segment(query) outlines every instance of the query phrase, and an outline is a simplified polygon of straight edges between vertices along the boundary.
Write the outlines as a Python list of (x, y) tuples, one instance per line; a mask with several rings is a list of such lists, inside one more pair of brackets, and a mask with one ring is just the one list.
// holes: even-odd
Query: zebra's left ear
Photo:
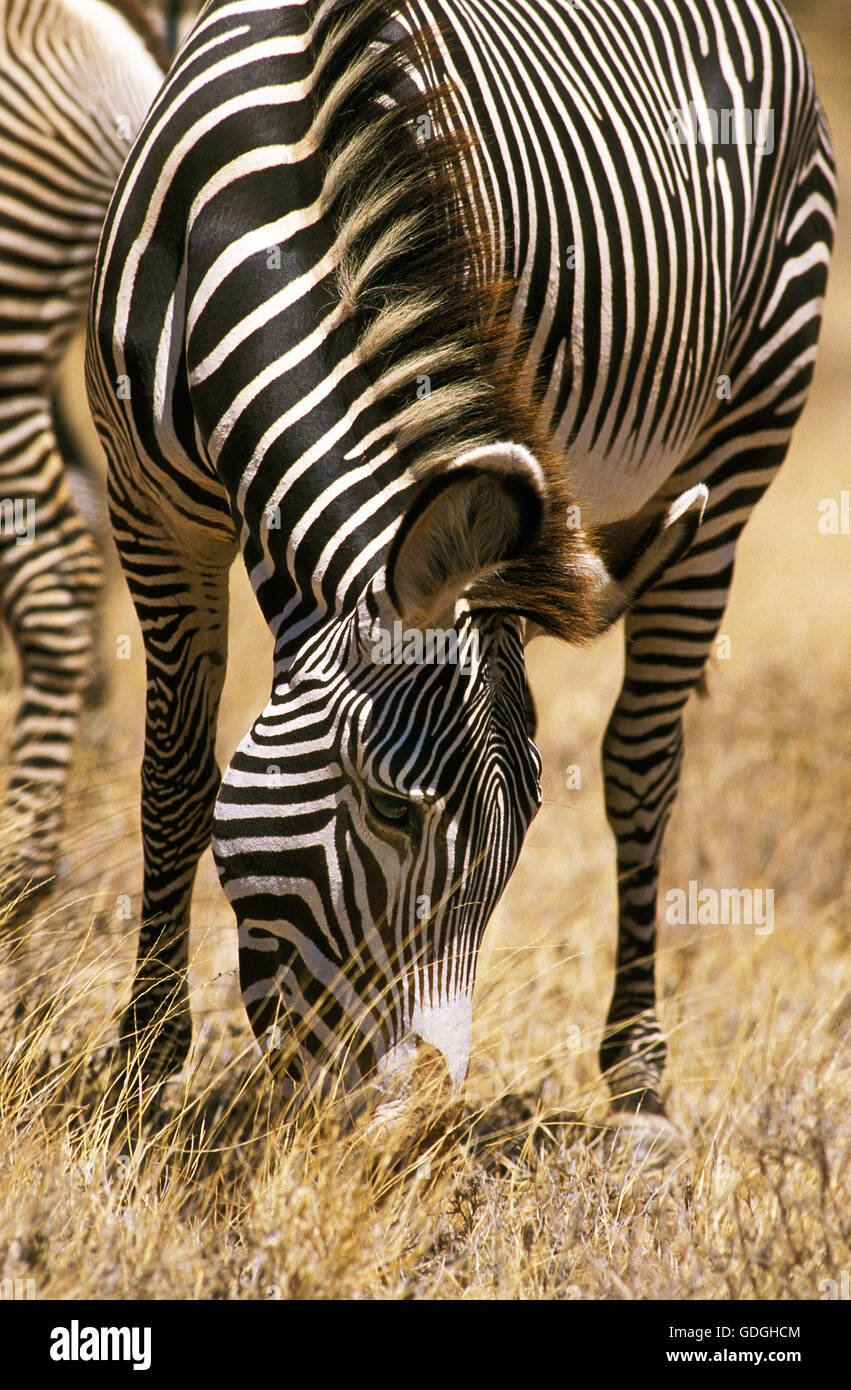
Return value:
[(534, 456), (523, 446), (512, 443), (499, 443), (471, 450), (459, 456), (450, 469), (427, 484), (403, 517), (389, 552), (386, 567), (387, 592), (406, 625), (424, 628), (451, 624), (457, 599), (472, 585), (533, 546), (540, 529), (546, 490), (545, 474)]
[(691, 545), (701, 521), (709, 492), (703, 484), (698, 484), (675, 499), (666, 510), (649, 518), (640, 516), (599, 528), (589, 538), (599, 569), (596, 598), (597, 620), (601, 631), (613, 623), (673, 564), (682, 557)]
[(662, 511), (644, 513), (626, 520), (585, 530), (565, 524), (565, 507), (551, 483), (545, 514), (536, 542), (512, 564), (505, 566), (496, 580), (486, 580), (476, 586), (470, 603), (510, 610), (525, 615), (536, 628), (576, 645), (594, 639), (615, 622), (664, 572), (687, 552), (698, 529), (708, 494), (703, 484), (688, 490)]

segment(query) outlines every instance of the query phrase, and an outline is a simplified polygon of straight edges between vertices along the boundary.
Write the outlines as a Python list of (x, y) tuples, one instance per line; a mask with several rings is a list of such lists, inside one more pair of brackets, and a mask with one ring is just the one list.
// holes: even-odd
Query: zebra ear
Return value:
[(681, 558), (691, 545), (701, 521), (708, 496), (708, 488), (701, 483), (680, 495), (666, 510), (650, 519), (638, 517), (598, 528), (589, 538), (599, 567), (597, 583), (597, 621), (600, 632), (616, 621), (661, 575), (667, 568)]
[(387, 591), (405, 624), (422, 628), (451, 623), (456, 601), (473, 583), (524, 552), (535, 541), (541, 524), (546, 486), (543, 470), (528, 449), (514, 443), (499, 443), (462, 453), (449, 470), (430, 482), (417, 497), (402, 520), (389, 552), (386, 567)]

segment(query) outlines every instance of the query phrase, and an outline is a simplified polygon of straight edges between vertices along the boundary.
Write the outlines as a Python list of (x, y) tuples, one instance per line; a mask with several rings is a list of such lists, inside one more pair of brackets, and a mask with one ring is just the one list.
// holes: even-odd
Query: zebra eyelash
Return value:
[(419, 821), (415, 804), (410, 799), (367, 786), (365, 792), (367, 807), (373, 818), (383, 827), (412, 836), (417, 832)]

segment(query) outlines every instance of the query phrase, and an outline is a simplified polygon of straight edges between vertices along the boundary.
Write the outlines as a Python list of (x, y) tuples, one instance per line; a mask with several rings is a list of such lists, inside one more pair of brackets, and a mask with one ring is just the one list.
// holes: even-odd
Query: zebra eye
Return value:
[(369, 807), (377, 820), (384, 824), (409, 833), (413, 830), (414, 822), (411, 803), (408, 799), (367, 788), (367, 799)]

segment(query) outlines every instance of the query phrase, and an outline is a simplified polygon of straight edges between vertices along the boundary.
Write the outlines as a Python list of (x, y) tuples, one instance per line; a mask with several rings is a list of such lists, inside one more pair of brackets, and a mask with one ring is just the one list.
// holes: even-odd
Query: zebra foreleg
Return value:
[(663, 1111), (658, 1090), (667, 1052), (656, 1016), (655, 963), (657, 889), (662, 838), (676, 793), (683, 746), (682, 711), (701, 674), (722, 618), (732, 577), (736, 542), (750, 514), (783, 461), (811, 382), (830, 252), (835, 198), (829, 135), (817, 108), (810, 150), (801, 175), (784, 206), (784, 221), (767, 242), (774, 261), (759, 265), (760, 296), (742, 307), (718, 397), (719, 403), (669, 486), (679, 489), (704, 481), (710, 495), (700, 532), (686, 556), (641, 597), (626, 620), (626, 658), (623, 685), (604, 740), (603, 756), (607, 815), (618, 844), (619, 925), (615, 987), (599, 1058), (618, 1108), (649, 1113)]
[[(144, 1079), (157, 1079), (179, 1069), (187, 1059), (192, 1038), (187, 981), (189, 916), (192, 891), (199, 857), (210, 842), (214, 807), (221, 776), (214, 754), (215, 731), (227, 657), (228, 564), (186, 569), (162, 548), (145, 556), (118, 541), (143, 629), (147, 660), (146, 735), (142, 774), (142, 832), (144, 863), (142, 917), (132, 998), (120, 1024), (120, 1045), (126, 1057), (140, 1067)], [(170, 597), (167, 617), (156, 616), (157, 594), (167, 584)]]
[(745, 521), (784, 458), (789, 438), (785, 429), (772, 446), (733, 452), (723, 439), (716, 447), (722, 461), (714, 469), (711, 443), (696, 463), (676, 474), (677, 487), (705, 477), (710, 498), (697, 539), (688, 553), (639, 599), (625, 619), (625, 666), (622, 687), (602, 744), (607, 818), (616, 840), (619, 913), (615, 984), (600, 1052), (600, 1066), (607, 1078), (615, 1110), (664, 1115), (659, 1087), (666, 1060), (666, 1045), (656, 1014), (656, 902), (663, 837), (676, 795), (683, 754), (683, 709), (700, 679), (722, 621), (733, 573), (736, 543)]

